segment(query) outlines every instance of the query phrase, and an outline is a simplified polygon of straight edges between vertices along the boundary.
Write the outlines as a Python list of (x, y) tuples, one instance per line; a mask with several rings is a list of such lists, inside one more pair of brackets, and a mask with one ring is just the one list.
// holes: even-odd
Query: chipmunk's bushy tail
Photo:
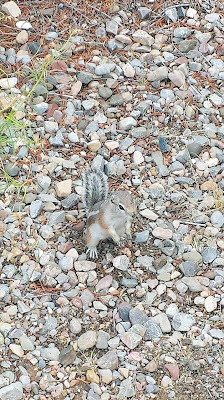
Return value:
[(95, 204), (101, 201), (102, 201), (106, 200), (108, 193), (108, 189), (107, 176), (101, 171), (93, 169), (87, 169), (82, 172), (83, 185), (83, 191), (82, 200), (85, 207), (88, 210)]

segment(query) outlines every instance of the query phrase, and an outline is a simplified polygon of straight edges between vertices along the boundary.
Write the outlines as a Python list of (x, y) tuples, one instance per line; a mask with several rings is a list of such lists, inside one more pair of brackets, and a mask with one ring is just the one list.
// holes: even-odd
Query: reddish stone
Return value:
[(70, 250), (72, 246), (72, 242), (65, 242), (67, 243), (63, 243), (58, 245), (58, 249), (61, 253), (65, 254), (66, 253)]
[(218, 46), (216, 49), (216, 52), (217, 56), (223, 56), (224, 54), (224, 45), (220, 45), (222, 46)]
[(184, 56), (177, 58), (175, 61), (175, 63), (180, 65), (184, 63), (187, 64), (188, 63), (188, 59), (185, 57)]
[(58, 108), (58, 105), (54, 103), (50, 104), (49, 103), (49, 107), (47, 111), (47, 116), (46, 114), (47, 118), (48, 118), (52, 117), (54, 113)]
[(99, 281), (96, 285), (96, 292), (97, 292), (104, 289), (108, 289), (111, 285), (113, 278), (111, 275), (106, 275), (106, 276), (99, 280)]
[(165, 368), (169, 371), (170, 375), (171, 376), (174, 381), (175, 379), (175, 381), (179, 379), (179, 375), (180, 373), (178, 365), (174, 363), (167, 363), (166, 365), (165, 363)]
[(134, 352), (134, 351), (130, 353), (129, 352), (128, 359), (131, 360), (140, 362), (141, 361), (143, 357), (142, 356), (139, 352)]
[(51, 67), (51, 69), (55, 71), (59, 71), (66, 72), (68, 68), (68, 66), (65, 61), (59, 60), (61, 61), (56, 61), (52, 62)]
[(214, 270), (210, 270), (206, 272), (202, 275), (205, 277), (209, 278), (210, 279), (214, 279), (215, 275), (215, 274)]

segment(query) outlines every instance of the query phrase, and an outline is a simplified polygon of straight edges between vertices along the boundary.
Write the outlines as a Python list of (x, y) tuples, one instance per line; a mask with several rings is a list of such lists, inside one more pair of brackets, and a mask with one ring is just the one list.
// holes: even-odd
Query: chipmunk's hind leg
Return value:
[(99, 240), (95, 238), (94, 238), (93, 234), (91, 234), (90, 230), (87, 230), (86, 235), (86, 243), (88, 248), (87, 249), (86, 254), (89, 254), (89, 257), (92, 258), (97, 258), (98, 256), (97, 250), (97, 246), (99, 242)]

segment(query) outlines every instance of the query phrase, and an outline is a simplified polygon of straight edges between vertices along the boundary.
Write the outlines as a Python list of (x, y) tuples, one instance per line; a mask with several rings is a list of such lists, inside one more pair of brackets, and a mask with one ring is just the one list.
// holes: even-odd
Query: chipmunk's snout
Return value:
[(133, 205), (128, 208), (127, 211), (128, 215), (133, 216), (136, 212), (136, 207), (134, 203)]

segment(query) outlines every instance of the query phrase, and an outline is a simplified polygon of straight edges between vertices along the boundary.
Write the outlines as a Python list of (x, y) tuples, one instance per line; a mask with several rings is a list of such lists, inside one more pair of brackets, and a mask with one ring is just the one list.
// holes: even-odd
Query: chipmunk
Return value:
[(101, 171), (92, 169), (88, 169), (83, 172), (83, 193), (82, 200), (87, 212), (87, 218), (85, 240), (86, 238), (87, 249), (86, 254), (89, 254), (90, 258), (98, 258), (97, 247), (100, 240), (104, 240), (111, 237), (115, 243), (119, 244), (121, 238), (126, 234), (131, 239), (131, 223), (132, 217), (136, 210), (134, 200), (131, 195), (127, 190), (120, 190), (112, 192), (108, 195), (108, 184), (106, 175)]

